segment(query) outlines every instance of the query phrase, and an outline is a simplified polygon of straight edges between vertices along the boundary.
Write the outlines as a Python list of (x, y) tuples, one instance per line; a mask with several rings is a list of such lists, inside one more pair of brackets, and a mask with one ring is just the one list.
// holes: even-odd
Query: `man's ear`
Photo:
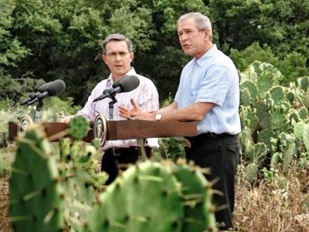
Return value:
[(209, 38), (211, 38), (211, 34), (209, 33), (211, 33), (209, 28), (206, 28), (204, 32), (204, 38), (208, 40), (212, 40)]
[(103, 54), (102, 57), (103, 62), (106, 63), (106, 55)]
[(132, 63), (134, 59), (134, 53), (132, 52), (130, 52), (130, 57)]

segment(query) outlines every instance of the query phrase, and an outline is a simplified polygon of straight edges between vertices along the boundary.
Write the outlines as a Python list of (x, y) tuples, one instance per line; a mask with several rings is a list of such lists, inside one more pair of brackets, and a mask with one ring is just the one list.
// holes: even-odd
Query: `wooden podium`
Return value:
[[(188, 122), (166, 121), (153, 121), (131, 120), (123, 120), (121, 121), (106, 121), (106, 140), (131, 139), (157, 138), (166, 137), (180, 137), (187, 136), (189, 137), (197, 135), (197, 122)], [(43, 125), (48, 138), (52, 138), (57, 134), (67, 129), (68, 127), (67, 123), (57, 122), (42, 122)], [(20, 126), (14, 122), (9, 122), (9, 130), (8, 141), (14, 141), (17, 135), (21, 130)], [(87, 142), (91, 141), (95, 138), (93, 126), (90, 122), (90, 129), (87, 136), (83, 140)], [(50, 139), (51, 142), (56, 140)]]

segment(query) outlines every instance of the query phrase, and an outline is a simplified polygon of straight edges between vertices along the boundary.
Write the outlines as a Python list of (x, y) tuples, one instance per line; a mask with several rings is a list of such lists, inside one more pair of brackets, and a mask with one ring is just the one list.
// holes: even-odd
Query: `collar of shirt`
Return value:
[(214, 55), (218, 50), (216, 44), (214, 44), (211, 49), (206, 52), (203, 56), (198, 59), (194, 58), (194, 60), (193, 61), (201, 67), (203, 67), (206, 62), (214, 56)]
[[(107, 79), (106, 84), (106, 89), (112, 88), (112, 86), (114, 82), (113, 77), (112, 79), (112, 75), (111, 73)], [(137, 74), (134, 68), (132, 66), (131, 69), (123, 76), (128, 75), (137, 75)]]

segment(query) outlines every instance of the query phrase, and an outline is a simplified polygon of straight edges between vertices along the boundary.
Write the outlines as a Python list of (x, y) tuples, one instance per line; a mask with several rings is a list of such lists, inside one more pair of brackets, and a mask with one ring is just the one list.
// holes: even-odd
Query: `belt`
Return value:
[(202, 138), (218, 138), (229, 137), (233, 136), (233, 135), (226, 133), (218, 134), (207, 132), (209, 133), (204, 133), (197, 136), (200, 136)]
[(191, 143), (191, 147), (195, 147), (200, 145), (206, 142), (218, 142), (222, 140), (233, 140), (237, 138), (237, 136), (226, 133), (218, 134), (207, 132), (209, 133), (203, 133), (193, 137), (184, 137)]
[(111, 148), (112, 152), (113, 150), (114, 155), (126, 154), (131, 153), (136, 153), (138, 152), (140, 148), (136, 146), (131, 146), (131, 147), (115, 148)]
[[(134, 154), (140, 155), (141, 153), (141, 147), (135, 146), (130, 146), (132, 147), (115, 148), (110, 148), (115, 156), (124, 155), (136, 155)], [(152, 148), (148, 146), (145, 146), (145, 150), (147, 155), (149, 156), (151, 154)]]

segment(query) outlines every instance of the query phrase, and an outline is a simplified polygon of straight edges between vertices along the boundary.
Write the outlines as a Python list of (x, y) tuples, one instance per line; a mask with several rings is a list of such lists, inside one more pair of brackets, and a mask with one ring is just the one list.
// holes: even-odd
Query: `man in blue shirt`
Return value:
[(136, 103), (132, 100), (133, 109), (128, 109), (120, 106), (120, 115), (124, 117), (145, 120), (162, 120), (166, 121), (170, 120), (183, 121), (198, 121), (197, 128), (198, 136), (192, 137), (187, 137), (189, 145), (186, 149), (186, 158), (195, 162), (198, 166), (211, 169), (211, 174), (204, 174), (208, 181), (218, 179), (213, 188), (223, 193), (220, 195), (214, 194), (214, 203), (221, 209), (216, 212), (216, 219), (219, 229), (224, 230), (233, 228), (232, 215), (234, 209), (235, 191), (234, 193), (236, 168), (238, 162), (240, 149), (240, 143), (237, 135), (241, 130), (239, 111), (239, 78), (237, 70), (232, 60), (227, 56), (217, 49), (216, 45), (212, 43), (212, 27), (209, 18), (199, 13), (189, 13), (181, 16), (178, 20), (178, 35), (180, 43), (185, 54), (192, 56), (193, 58), (183, 69), (180, 79), (180, 83), (173, 103), (168, 106), (153, 112), (146, 112), (141, 110)]

